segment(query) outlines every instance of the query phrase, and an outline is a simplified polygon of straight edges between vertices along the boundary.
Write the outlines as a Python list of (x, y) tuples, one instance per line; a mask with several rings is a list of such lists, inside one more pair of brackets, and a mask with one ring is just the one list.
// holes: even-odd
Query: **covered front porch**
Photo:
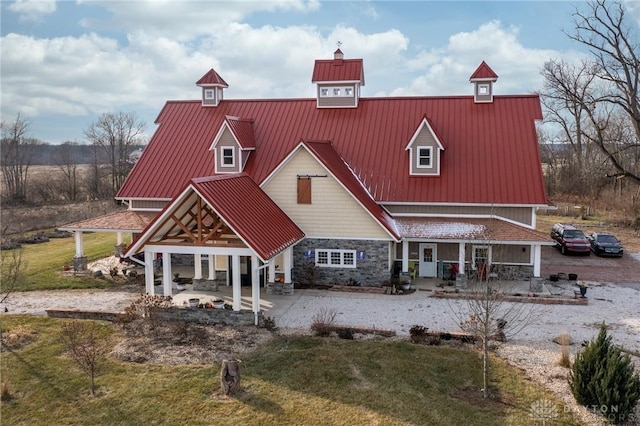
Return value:
[(465, 218), (425, 218), (403, 217), (395, 219), (403, 241), (394, 244), (391, 251), (395, 270), (414, 280), (418, 278), (441, 278), (454, 279), (459, 274), (463, 274), (467, 277), (490, 278), (505, 280), (523, 280), (541, 276), (541, 246), (553, 244), (549, 238), (537, 231), (496, 218), (477, 219)]

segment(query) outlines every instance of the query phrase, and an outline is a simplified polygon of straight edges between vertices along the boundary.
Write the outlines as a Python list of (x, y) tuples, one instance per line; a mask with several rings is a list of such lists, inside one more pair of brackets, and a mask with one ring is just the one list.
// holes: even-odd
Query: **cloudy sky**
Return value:
[[(1, 113), (3, 121), (11, 121), (21, 112), (30, 123), (30, 136), (52, 143), (83, 140), (83, 130), (104, 112), (134, 112), (147, 122), (147, 135), (155, 130), (154, 120), (167, 99), (199, 99), (200, 90), (194, 83), (212, 67), (230, 84), (224, 98), (314, 97), (311, 79), (314, 59), (330, 59), (339, 42), (346, 58), (363, 58), (366, 84), (362, 96), (470, 94), (469, 76), (484, 59), (500, 77), (494, 91), (498, 94), (528, 93), (541, 89), (540, 67), (549, 59), (577, 60), (586, 53), (582, 47), (570, 41), (562, 31), (573, 32), (571, 13), (585, 2), (549, 1), (406, 1), (338, 1), (300, 0), (251, 1), (186, 1), (170, 0), (120, 1), (81, 0), (76, 1), (20, 0), (1, 2)], [(626, 2), (629, 13), (640, 27), (640, 2)]]

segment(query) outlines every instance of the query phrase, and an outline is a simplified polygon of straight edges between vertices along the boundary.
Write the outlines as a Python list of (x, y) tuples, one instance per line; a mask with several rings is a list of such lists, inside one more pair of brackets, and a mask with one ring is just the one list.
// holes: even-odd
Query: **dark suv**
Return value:
[(590, 243), (583, 232), (572, 225), (557, 223), (552, 227), (550, 235), (552, 239), (556, 242), (556, 246), (559, 247), (562, 254), (567, 254), (570, 252), (583, 254), (589, 256), (591, 251)]

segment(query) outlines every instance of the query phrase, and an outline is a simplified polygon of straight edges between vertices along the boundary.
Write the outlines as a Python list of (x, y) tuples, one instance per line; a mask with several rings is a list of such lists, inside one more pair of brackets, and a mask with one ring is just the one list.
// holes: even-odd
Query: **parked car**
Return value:
[(556, 245), (560, 250), (562, 254), (575, 253), (583, 254), (588, 256), (591, 252), (591, 246), (589, 241), (583, 232), (570, 224), (566, 224), (556, 223), (552, 228), (550, 233), (551, 237), (556, 243)]
[(623, 254), (623, 247), (621, 243), (614, 235), (605, 233), (593, 233), (587, 237), (589, 239), (591, 249), (596, 255), (603, 256), (612, 256), (621, 257)]

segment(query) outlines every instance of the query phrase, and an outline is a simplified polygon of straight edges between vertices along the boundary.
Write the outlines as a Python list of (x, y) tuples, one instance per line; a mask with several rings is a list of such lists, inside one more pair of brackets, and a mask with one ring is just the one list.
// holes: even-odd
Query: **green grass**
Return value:
[[(72, 265), (75, 252), (75, 243), (74, 238), (66, 238), (62, 239), (50, 239), (48, 243), (36, 244), (22, 244), (22, 260), (26, 265), (22, 279), (16, 289), (18, 291), (60, 289), (71, 289), (112, 287), (114, 283), (94, 279), (90, 277), (66, 277), (59, 274), (64, 265)], [(84, 238), (84, 253), (89, 262), (113, 255), (116, 239), (114, 233), (85, 233)]]
[[(4, 316), (2, 327), (5, 334), (33, 331), (37, 333), (35, 341), (18, 350), (9, 351), (4, 347), (1, 362), (2, 380), (8, 383), (11, 400), (2, 403), (2, 423), (11, 425), (92, 424), (287, 425), (345, 424), (350, 425), (420, 425), (427, 424), (450, 425), (528, 425), (533, 423), (530, 413), (531, 403), (541, 399), (553, 400), (561, 414), (565, 410), (553, 397), (523, 378), (522, 373), (496, 359), (491, 360), (494, 373), (493, 389), (498, 390), (509, 403), (474, 403), (467, 398), (453, 397), (461, 388), (479, 392), (481, 380), (481, 359), (475, 351), (463, 348), (419, 346), (406, 342), (379, 340), (352, 341), (309, 337), (279, 337), (255, 352), (241, 357), (242, 391), (234, 397), (222, 397), (219, 392), (219, 365), (187, 366), (156, 366), (125, 363), (109, 358), (97, 380), (97, 397), (90, 396), (88, 377), (77, 369), (63, 353), (58, 337), (61, 320), (23, 316)], [(118, 339), (119, 331), (105, 323), (104, 332)], [(562, 419), (552, 424), (577, 425), (564, 413)]]

